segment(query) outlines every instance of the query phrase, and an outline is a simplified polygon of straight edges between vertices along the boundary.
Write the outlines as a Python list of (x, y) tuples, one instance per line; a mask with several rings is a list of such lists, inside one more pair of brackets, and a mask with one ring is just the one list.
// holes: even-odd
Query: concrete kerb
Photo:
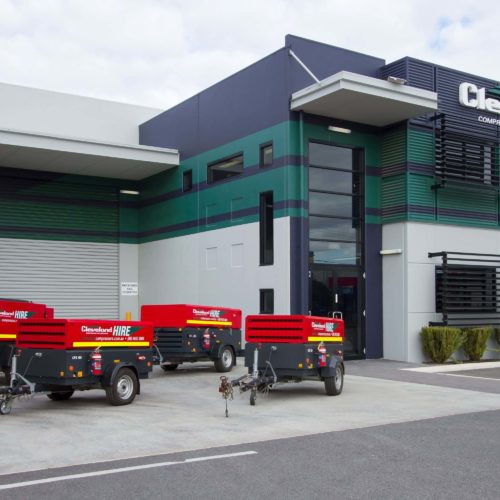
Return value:
[(473, 370), (478, 370), (494, 368), (500, 368), (500, 360), (498, 361), (472, 362), (470, 363), (458, 363), (449, 365), (447, 364), (442, 364), (427, 366), (412, 367), (406, 368), (402, 368), (403, 370), (424, 373), (438, 373), (453, 372)]

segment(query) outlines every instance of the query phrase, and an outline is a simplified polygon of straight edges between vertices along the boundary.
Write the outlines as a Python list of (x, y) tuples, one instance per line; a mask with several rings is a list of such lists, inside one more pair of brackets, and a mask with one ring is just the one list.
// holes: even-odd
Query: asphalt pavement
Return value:
[[(210, 364), (189, 365), (169, 374), (155, 368), (152, 378), (143, 382), (141, 394), (131, 406), (109, 407), (102, 391), (89, 391), (64, 402), (53, 402), (42, 396), (16, 402), (11, 415), (1, 417), (2, 451), (0, 458), (0, 498), (88, 498), (89, 494), (97, 498), (284, 498), (437, 498), (499, 498), (500, 437), (498, 426), (500, 407), (498, 365), (485, 367), (468, 365), (456, 371), (429, 372), (427, 366), (377, 360), (348, 362), (343, 394), (336, 397), (326, 397), (322, 382), (307, 382), (279, 386), (269, 394), (258, 398), (256, 406), (249, 406), (248, 393), (235, 393), (229, 404), (229, 418), (224, 417), (224, 402), (217, 390), (220, 376)], [(241, 363), (229, 376), (234, 379), (246, 371)]]

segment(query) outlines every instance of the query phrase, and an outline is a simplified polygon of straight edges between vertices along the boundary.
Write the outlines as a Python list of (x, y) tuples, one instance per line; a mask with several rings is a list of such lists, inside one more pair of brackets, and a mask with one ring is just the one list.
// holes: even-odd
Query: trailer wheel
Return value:
[(177, 364), (162, 364), (161, 367), (164, 371), (173, 371), (177, 369), (179, 365)]
[(326, 394), (332, 396), (340, 395), (342, 391), (343, 387), (343, 371), (341, 366), (337, 365), (335, 372), (335, 376), (331, 377), (326, 377), (324, 381)]
[(220, 357), (214, 361), (214, 365), (217, 372), (228, 372), (232, 369), (234, 362), (234, 354), (232, 348), (228, 346), (226, 346), (222, 349)]
[(59, 401), (68, 400), (74, 393), (73, 389), (68, 391), (60, 392), (54, 392), (47, 394), (47, 396), (50, 400), (55, 401)]
[(3, 415), (7, 415), (11, 413), (12, 406), (11, 406), (10, 402), (5, 401), (7, 400), (2, 400), (0, 403), (0, 414)]
[(105, 388), (107, 400), (112, 406), (117, 406), (130, 404), (134, 399), (137, 393), (138, 385), (137, 375), (129, 368), (122, 368), (117, 374), (113, 381), (111, 386)]

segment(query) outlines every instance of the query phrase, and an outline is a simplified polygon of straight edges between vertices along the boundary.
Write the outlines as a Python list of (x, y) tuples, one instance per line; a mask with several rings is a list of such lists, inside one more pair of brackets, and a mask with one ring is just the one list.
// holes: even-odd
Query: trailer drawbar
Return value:
[(58, 401), (69, 399), (76, 390), (104, 389), (109, 403), (113, 405), (123, 405), (131, 403), (140, 391), (140, 380), (148, 377), (153, 365), (153, 324), (146, 322), (76, 319), (38, 319), (18, 320), (16, 335), (16, 348), (12, 358), (10, 383), (0, 388), (0, 414), (10, 414), (13, 401), (18, 397), (29, 394), (46, 393), (51, 400)]

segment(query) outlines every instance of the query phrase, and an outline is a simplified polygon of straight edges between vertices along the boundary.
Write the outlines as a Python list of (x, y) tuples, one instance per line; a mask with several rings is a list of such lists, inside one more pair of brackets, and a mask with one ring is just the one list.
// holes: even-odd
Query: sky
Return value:
[(0, 0), (0, 82), (33, 87), (165, 109), (174, 105), (284, 46), (284, 35), (291, 34), (379, 57), (391, 62), (405, 56), (410, 56), (499, 81), (500, 11), (493, 0), (304, 0)]

